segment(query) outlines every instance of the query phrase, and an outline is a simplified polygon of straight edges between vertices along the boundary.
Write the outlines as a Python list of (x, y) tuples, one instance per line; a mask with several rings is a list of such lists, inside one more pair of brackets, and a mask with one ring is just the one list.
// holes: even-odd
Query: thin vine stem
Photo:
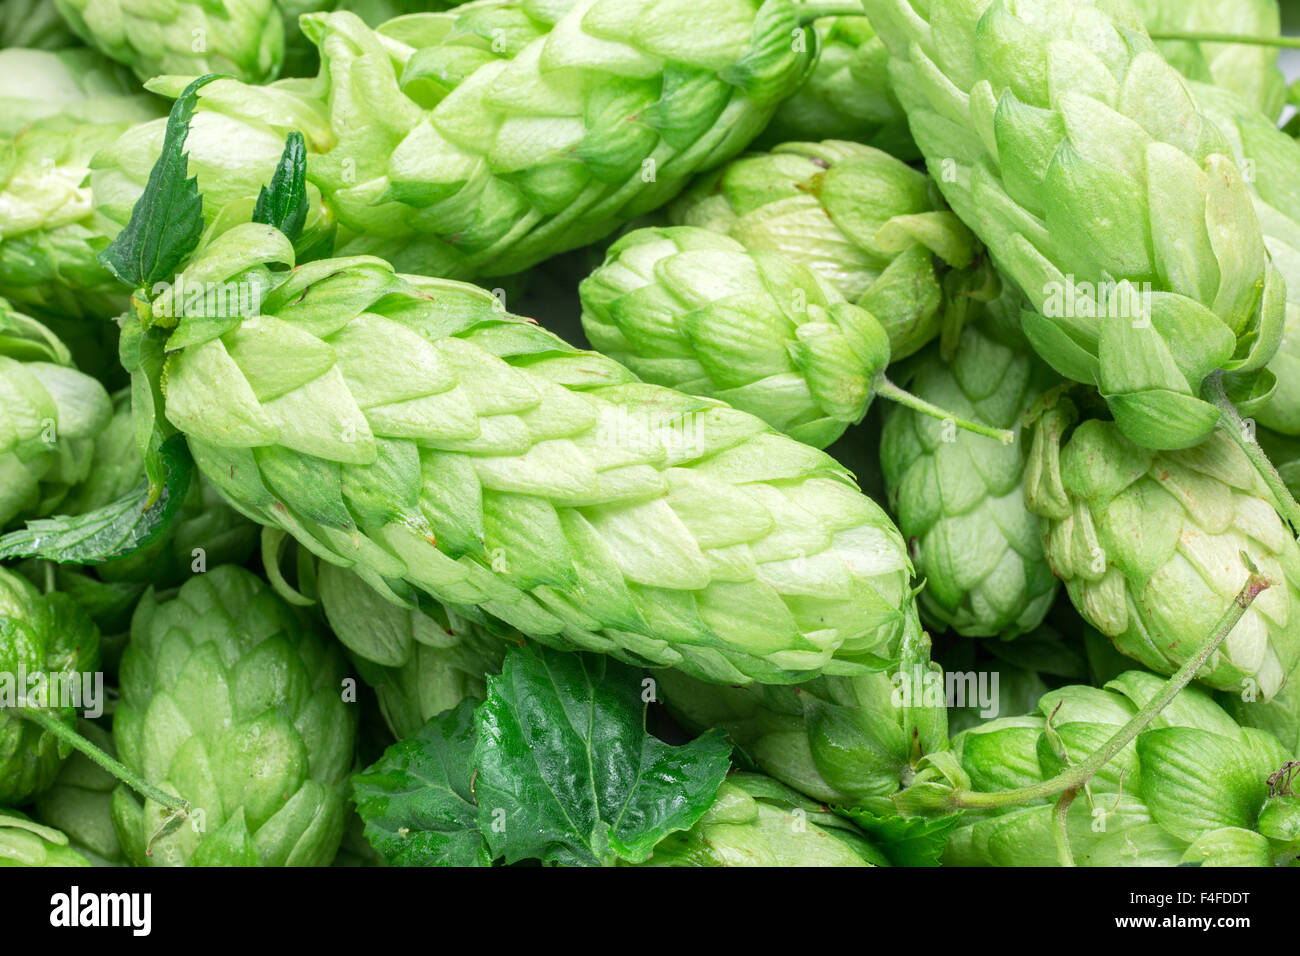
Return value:
[(812, 0), (812, 2), (801, 2), (796, 4), (797, 16), (801, 24), (808, 24), (820, 18), (846, 16), (863, 17), (863, 9), (860, 3), (854, 3), (847, 0)]
[(1100, 771), (1109, 761), (1140, 734), (1190, 681), (1231, 632), (1255, 598), (1272, 584), (1270, 580), (1251, 567), (1247, 581), (1216, 626), (1213, 632), (1200, 647), (1163, 686), (1161, 690), (1104, 744), (1080, 763), (1041, 783), (1006, 791), (988, 792), (957, 790), (952, 795), (952, 806), (973, 809), (994, 809), (1052, 797), (1081, 787)]
[(1222, 372), (1216, 372), (1207, 378), (1203, 387), (1203, 396), (1220, 410), (1219, 427), (1241, 448), (1272, 493), (1279, 513), (1291, 526), (1293, 535), (1300, 532), (1300, 507), (1265, 452), (1254, 439), (1246, 436), (1248, 430), (1235, 405), (1227, 396), (1222, 383)]
[(19, 715), (28, 720), (67, 743), (143, 796), (179, 814), (188, 814), (190, 807), (188, 801), (165, 792), (147, 782), (120, 762), (109, 755), (48, 712), (37, 708), (24, 706), (16, 708)]
[(882, 375), (877, 377), (874, 386), (877, 395), (934, 418), (943, 421), (950, 421), (958, 428), (996, 440), (1004, 444), (1014, 444), (1015, 434), (1010, 430), (997, 428), (954, 415), (941, 407), (934, 405), (899, 387)]
[(1079, 791), (1077, 787), (1061, 794), (1054, 808), (1054, 821), (1053, 834), (1057, 852), (1058, 861), (1062, 867), (1072, 867), (1076, 866), (1068, 835), (1068, 811)]
[(1290, 37), (1286, 36), (1272, 37), (1226, 33), (1191, 31), (1160, 31), (1149, 33), (1150, 39), (1195, 42), (1202, 43), (1207, 42), (1275, 47), (1293, 49), (1300, 49), (1300, 37)]

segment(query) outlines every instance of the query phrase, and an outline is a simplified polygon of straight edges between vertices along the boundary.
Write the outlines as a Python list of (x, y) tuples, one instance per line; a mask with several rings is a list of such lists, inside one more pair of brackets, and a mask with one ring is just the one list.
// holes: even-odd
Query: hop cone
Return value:
[[(324, 562), (319, 567), (317, 583), (324, 612), (332, 630), (351, 653), (359, 673), (376, 691), (381, 711), (390, 729), (398, 740), (413, 736), (429, 719), (457, 706), (465, 698), (483, 699), (486, 695), (486, 675), (500, 670), (506, 646), (505, 640), (443, 605), (432, 604), (425, 610), (402, 608), (379, 594), (352, 572)], [(512, 635), (516, 643), (523, 640), (517, 633)]]
[(0, 528), (16, 519), (47, 515), (58, 509), (71, 487), (87, 479), (92, 465), (95, 434), (106, 425), (112, 412), (109, 397), (100, 383), (73, 368), (65, 346), (39, 322), (13, 311), (0, 298)]
[(75, 318), (88, 313), (97, 318), (118, 314), (127, 302), (118, 285), (94, 257), (109, 241), (93, 214), (91, 190), (84, 184), (93, 155), (131, 126), (156, 117), (160, 111), (154, 98), (138, 90), (127, 73), (90, 50), (67, 50), (56, 53), (12, 49), (0, 51), (0, 138), (0, 153), (7, 157), (0, 165), (0, 293), (23, 307), (64, 318)]
[[(721, 728), (749, 760), (766, 774), (823, 803), (893, 813), (889, 798), (912, 780), (915, 762), (925, 755), (948, 746), (944, 697), (926, 700), (922, 684), (937, 677), (942, 688), (942, 670), (929, 660), (929, 640), (917, 626), (902, 646), (898, 667), (849, 678), (825, 677), (793, 686), (752, 685), (745, 687), (726, 687), (699, 681), (671, 669), (656, 674), (668, 710), (690, 731)], [(899, 690), (905, 685), (919, 692), (904, 697)]]
[[(1287, 808), (1269, 800), (1268, 777), (1291, 756), (1270, 734), (1240, 726), (1203, 691), (1188, 686), (1130, 744), (1100, 770), (1070, 806), (1067, 817), (1068, 839), (1078, 866), (1174, 866), (1185, 862), (1212, 865), (1269, 865), (1278, 847), (1270, 842)], [(1042, 699), (1036, 715), (994, 720), (955, 736), (952, 746), (975, 791), (994, 791), (1032, 785), (1053, 777), (1100, 746), (1160, 690), (1163, 680), (1145, 672), (1129, 671), (1099, 688), (1075, 685), (1048, 692)], [(998, 812), (968, 813), (945, 847), (944, 863), (952, 865), (1051, 866), (1058, 862), (1054, 836), (1054, 800)]]
[(888, 87), (888, 53), (865, 17), (842, 16), (819, 19), (814, 24), (818, 52), (816, 63), (804, 84), (781, 104), (755, 144), (765, 147), (787, 142), (825, 139), (848, 140), (868, 144), (907, 161), (919, 158), (903, 110)]
[[(172, 355), (166, 369), (166, 416), (185, 434), (204, 474), (238, 509), (266, 526), (282, 528), (321, 558), (353, 568), (374, 586), (408, 600), (417, 589), (456, 609), (476, 607), (530, 636), (563, 647), (614, 653), (629, 661), (678, 666), (708, 680), (785, 682), (848, 669), (896, 641), (912, 609), (906, 549), (887, 517), (830, 457), (770, 431), (760, 420), (720, 404), (639, 382), (617, 362), (572, 348), (535, 325), (504, 313), (491, 293), (459, 283), (396, 275), (384, 261), (361, 258), (310, 263), (281, 278), (249, 321), (181, 323), (176, 332), (190, 343)], [(292, 257), (279, 232), (249, 224), (224, 233), (190, 269), (232, 271)]]
[(1034, 308), (1022, 320), (1035, 350), (1063, 375), (1099, 387), (1125, 436), (1150, 448), (1182, 448), (1196, 444), (1214, 427), (1219, 411), (1199, 396), (1203, 380), (1219, 368), (1253, 376), (1273, 356), (1282, 330), (1284, 282), (1269, 260), (1247, 186), (1216, 124), (1200, 112), (1184, 81), (1147, 40), (1136, 14), (1122, 3), (1063, 0), (938, 0), (919, 11), (907, 0), (865, 0), (864, 10), (891, 51), (891, 77), (928, 165), (952, 207), (986, 244), (997, 266), (1026, 292)]
[(85, 867), (93, 865), (87, 859), (69, 846), (68, 837), (59, 831), (37, 823), (17, 811), (0, 811), (0, 867)]
[(674, 833), (657, 845), (645, 866), (667, 866), (850, 867), (888, 865), (887, 859), (850, 823), (785, 786), (759, 774), (733, 773), (723, 783), (713, 804), (690, 830)]
[(401, 270), (448, 277), (510, 274), (559, 252), (590, 243), (672, 198), (695, 172), (731, 158), (761, 131), (779, 101), (798, 87), (811, 63), (811, 52), (796, 52), (797, 8), (788, 0), (478, 0), (450, 12), (405, 16), (372, 31), (349, 12), (305, 16), (303, 27), (322, 52), (321, 96), (328, 100), (335, 143), (311, 161), (312, 178), (355, 239), (338, 247), (341, 254), (381, 254)]
[(597, 349), (622, 362), (646, 381), (721, 400), (759, 417), (797, 440), (824, 448), (865, 415), (890, 357), (888, 336), (872, 314), (843, 300), (833, 286), (816, 272), (774, 251), (748, 250), (730, 238), (696, 227), (636, 229), (610, 246), (605, 263), (581, 283), (582, 319), (588, 338)]
[[(1023, 488), (1027, 452), (1021, 440), (1009, 445), (965, 431), (901, 406), (889, 408), (879, 450), (890, 505), (910, 546), (918, 577), (926, 581), (918, 602), (923, 615), (938, 626), (969, 636), (1014, 636), (1038, 627), (1056, 596), (1057, 582), (1044, 554), (1038, 518), (1026, 509)], [(1000, 338), (987, 327), (966, 327), (950, 364), (932, 346), (916, 365), (909, 387), (918, 397), (968, 418), (1018, 432), (1022, 414), (1055, 379), (1026, 346), (1008, 336)]]
[(742, 157), (700, 180), (670, 208), (670, 218), (677, 224), (702, 227), (731, 236), (748, 249), (777, 252), (810, 269), (829, 282), (841, 295), (872, 313), (888, 333), (892, 361), (912, 354), (939, 333), (947, 309), (964, 300), (944, 295), (958, 286), (982, 281), (976, 272), (949, 275), (945, 265), (962, 270), (971, 265), (977, 244), (967, 228), (948, 210), (931, 179), (887, 153), (852, 142), (827, 141), (818, 143), (785, 143), (768, 154)]
[[(0, 678), (10, 705), (34, 685), (20, 685), (20, 676), (44, 674), (52, 692), (61, 684), (70, 689), (75, 676), (94, 673), (99, 667), (99, 632), (72, 599), (58, 593), (42, 595), (25, 580), (0, 568)], [(0, 805), (18, 805), (50, 786), (71, 749), (51, 733), (14, 713), (8, 705), (0, 708)], [(76, 726), (75, 702), (61, 697), (44, 701), (46, 711), (70, 727)], [(41, 700), (33, 700), (30, 706), (41, 706)]]
[(1095, 420), (1082, 422), (1061, 447), (1067, 411), (1060, 405), (1044, 413), (1035, 430), (1026, 477), (1026, 499), (1031, 510), (1043, 516), (1047, 558), (1079, 612), (1122, 652), (1160, 673), (1172, 674), (1210, 634), (1248, 579), (1242, 552), (1273, 584), (1257, 598), (1197, 676), (1212, 687), (1271, 699), (1300, 657), (1300, 548), (1273, 508), (1267, 488), (1244, 453), (1219, 430), (1195, 448), (1165, 453), (1144, 450), (1123, 436), (1114, 423)]
[(276, 0), (54, 0), (55, 5), (73, 30), (88, 44), (131, 68), (142, 82), (160, 74), (228, 74), (250, 82), (272, 81), (279, 72), (284, 53), (284, 27)]
[(159, 787), (189, 800), (196, 810), (173, 832), (154, 838), (169, 811), (153, 803), (143, 804), (123, 786), (115, 790), (112, 808), (115, 830), (128, 857), (137, 865), (327, 865), (339, 846), (344, 823), (344, 788), (353, 757), (355, 716), (341, 698), (344, 671), (338, 650), (310, 629), (255, 575), (231, 565), (191, 578), (170, 601), (148, 593), (137, 609), (121, 670), (121, 699), (114, 717), (114, 738), (121, 761)]

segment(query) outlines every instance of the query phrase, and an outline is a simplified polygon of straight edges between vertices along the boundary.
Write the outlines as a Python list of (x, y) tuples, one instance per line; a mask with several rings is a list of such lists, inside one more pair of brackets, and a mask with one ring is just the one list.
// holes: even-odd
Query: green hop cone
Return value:
[[(107, 866), (124, 865), (126, 861), (114, 829), (111, 812), (112, 794), (118, 782), (114, 776), (79, 751), (74, 751), (62, 767), (53, 785), (36, 798), (34, 811), (39, 821), (65, 834), (71, 848), (96, 865)], [(84, 718), (78, 722), (77, 732), (110, 756), (115, 756), (110, 733)]]
[(131, 68), (142, 82), (160, 74), (226, 73), (250, 82), (264, 82), (276, 78), (284, 55), (284, 26), (276, 0), (150, 0), (144, 3), (133, 0), (54, 0), (55, 5), (73, 30), (88, 44)]
[(605, 263), (580, 284), (583, 328), (595, 348), (625, 364), (646, 381), (717, 399), (755, 415), (794, 438), (815, 447), (825, 447), (865, 416), (890, 358), (888, 336), (873, 315), (843, 300), (830, 283), (812, 270), (775, 252), (748, 250), (730, 238), (696, 227), (636, 229), (610, 246)]
[[(1082, 866), (1172, 866), (1187, 862), (1209, 865), (1269, 865), (1279, 848), (1261, 833), (1261, 812), (1269, 796), (1268, 777), (1289, 758), (1279, 740), (1259, 730), (1241, 727), (1202, 690), (1188, 686), (1129, 744), (1097, 773), (1071, 803), (1067, 817), (1068, 839), (1075, 862)], [(1100, 688), (1075, 685), (1048, 692), (1039, 703), (1038, 714), (994, 720), (955, 736), (953, 748), (975, 791), (997, 791), (1032, 785), (1047, 780), (1095, 751), (1159, 691), (1163, 680), (1145, 672), (1128, 671)], [(965, 811), (944, 852), (945, 865), (1050, 866), (1059, 862), (1053, 834), (1054, 800), (990, 811)]]
[[(1276, 47), (1246, 43), (1223, 43), (1158, 40), (1156, 46), (1173, 67), (1189, 79), (1218, 86), (1233, 92), (1267, 121), (1277, 119), (1287, 98), (1286, 82), (1278, 65), (1278, 51)], [(1278, 0), (1133, 0), (1133, 5), (1150, 33), (1213, 33), (1277, 39), (1281, 32)]]
[(761, 130), (780, 101), (795, 90), (811, 65), (812, 53), (796, 51), (797, 5), (787, 0), (624, 0), (479, 0), (451, 11), (403, 16), (374, 30), (348, 12), (304, 16), (303, 28), (321, 50), (320, 96), (328, 101), (336, 143), (311, 159), (311, 173), (345, 229), (339, 253), (383, 255), (403, 271), (460, 278), (515, 273), (561, 251), (588, 244), (671, 199), (694, 173), (738, 154)]
[(899, 405), (888, 409), (879, 452), (890, 505), (911, 548), (918, 575), (925, 583), (918, 600), (923, 617), (939, 628), (949, 628), (967, 636), (1016, 636), (1037, 627), (1053, 603), (1058, 583), (1044, 555), (1038, 518), (1025, 507), (1023, 487), (1027, 453), (1019, 437), (1021, 415), (1057, 379), (1022, 342), (994, 334), (987, 324), (965, 328), (952, 361), (946, 363), (933, 345), (914, 366), (909, 386), (918, 397), (985, 424), (1015, 430), (1018, 440), (1010, 445), (961, 430)]
[(190, 579), (169, 601), (148, 593), (137, 608), (121, 669), (121, 699), (114, 717), (114, 738), (121, 761), (165, 790), (192, 802), (191, 814), (170, 830), (159, 831), (169, 812), (121, 787), (113, 794), (113, 824), (126, 854), (135, 865), (327, 865), (342, 839), (346, 779), (352, 764), (356, 721), (353, 709), (342, 700), (344, 669), (338, 649), (309, 627), (259, 579), (245, 570), (226, 565)]
[(1064, 402), (1044, 411), (1035, 427), (1025, 485), (1029, 509), (1043, 517), (1046, 556), (1081, 616), (1112, 640), (1118, 650), (1160, 673), (1171, 674), (1189, 657), (1235, 599), (1249, 574), (1242, 553), (1271, 581), (1196, 676), (1210, 687), (1271, 699), (1300, 658), (1300, 547), (1277, 515), (1268, 490), (1244, 452), (1219, 430), (1196, 447), (1172, 452), (1147, 451), (1126, 439), (1114, 422), (1091, 420), (1080, 423), (1063, 443), (1071, 411)]
[(864, 10), (891, 52), (891, 78), (929, 167), (950, 205), (985, 243), (997, 267), (1025, 291), (1033, 306), (1022, 319), (1035, 350), (1063, 375), (1099, 387), (1125, 436), (1150, 448), (1184, 448), (1203, 440), (1218, 419), (1218, 409), (1200, 397), (1203, 381), (1219, 368), (1237, 373), (1250, 383), (1276, 351), (1284, 320), (1284, 281), (1270, 261), (1248, 187), (1216, 125), (1199, 110), (1186, 84), (1143, 34), (1139, 17), (1122, 2), (1095, 3), (1070, 0), (940, 0), (920, 14), (907, 0), (865, 0)]
[[(331, 629), (350, 652), (360, 676), (375, 689), (384, 719), (398, 740), (413, 736), (429, 719), (459, 705), (466, 698), (483, 699), (486, 695), (486, 674), (499, 672), (506, 648), (506, 640), (445, 606), (430, 602), (425, 610), (401, 607), (382, 596), (352, 572), (324, 562), (319, 567), (317, 584), (323, 609)], [(524, 639), (516, 633), (510, 636), (517, 643)]]
[[(261, 189), (271, 179), (284, 150), (286, 136), (292, 131), (302, 132), (308, 150), (322, 149), (332, 140), (323, 105), (313, 94), (310, 80), (284, 80), (264, 86), (248, 86), (229, 79), (219, 79), (202, 86), (185, 142), (189, 170), (203, 196), (203, 212), (207, 225), (248, 222)], [(127, 225), (134, 207), (144, 192), (163, 147), (167, 118), (132, 126), (94, 155), (89, 185), (94, 198), (95, 220), (108, 241)], [(308, 213), (297, 247), (303, 251), (329, 245), (335, 223), (316, 186), (307, 184)], [(179, 96), (188, 83), (184, 77), (162, 76), (146, 84), (147, 89), (172, 97)]]
[(904, 160), (919, 159), (903, 110), (888, 87), (887, 51), (865, 17), (838, 16), (820, 19), (814, 22), (818, 53), (816, 62), (804, 85), (781, 103), (755, 145), (765, 147), (787, 142), (820, 139), (849, 140), (868, 144)]
[(20, 813), (3, 809), (0, 813), (0, 867), (85, 867), (93, 865), (86, 858), (70, 847), (68, 837), (57, 830), (37, 823)]
[(947, 310), (963, 301), (944, 293), (979, 280), (975, 272), (964, 272), (976, 256), (977, 244), (968, 229), (949, 211), (930, 178), (884, 152), (855, 143), (830, 140), (822, 142), (788, 142), (765, 154), (742, 156), (714, 173), (704, 175), (668, 209), (675, 224), (701, 227), (728, 235), (749, 250), (777, 252), (820, 275), (846, 299), (870, 311), (888, 333), (892, 361), (914, 353), (939, 333)]
[[(86, 686), (86, 679), (99, 669), (99, 633), (85, 613), (65, 594), (42, 595), (22, 577), (0, 568), (0, 731), (0, 805), (20, 805), (52, 784), (71, 748), (49, 731), (20, 716), (12, 707), (24, 705), (39, 709), (71, 728), (76, 724), (76, 704), (91, 706), (93, 689)], [(44, 675), (44, 690), (31, 682), (34, 675)], [(80, 701), (71, 698), (74, 689), (80, 689)], [(39, 695), (29, 699), (29, 691)]]
[(667, 866), (850, 867), (888, 865), (887, 859), (871, 844), (865, 834), (844, 819), (776, 781), (758, 774), (733, 773), (722, 784), (715, 802), (689, 830), (673, 833), (659, 843), (643, 866)]
[(95, 436), (108, 422), (112, 410), (109, 395), (97, 381), (73, 368), (66, 347), (39, 322), (9, 309), (7, 303), (0, 299), (0, 529), (17, 519), (47, 515), (57, 510), (72, 487), (88, 478), (92, 466)]
[(87, 315), (100, 319), (121, 312), (127, 300), (120, 287), (94, 257), (109, 241), (94, 215), (91, 191), (85, 181), (93, 155), (132, 126), (160, 115), (161, 103), (139, 89), (126, 71), (87, 49), (54, 52), (20, 49), (0, 50), (0, 192), (0, 294), (28, 309), (69, 319)]
[(793, 686), (752, 685), (747, 687), (724, 687), (699, 681), (670, 669), (655, 674), (668, 709), (683, 726), (695, 732), (720, 727), (757, 769), (821, 802), (892, 814), (889, 798), (911, 782), (918, 759), (948, 746), (942, 669), (930, 662), (928, 637), (916, 626), (896, 653), (898, 665), (852, 678), (825, 677)]
[[(273, 278), (258, 315), (218, 322), (182, 320), (165, 370), (167, 419), (186, 435), (201, 471), (239, 510), (264, 525), (285, 530), (322, 559), (354, 569), (373, 586), (408, 601), (419, 590), (453, 608), (473, 606), (532, 637), (557, 646), (617, 654), (629, 662), (672, 665), (723, 683), (791, 682), (829, 672), (850, 672), (897, 639), (912, 609), (909, 562), (897, 529), (831, 457), (774, 433), (759, 420), (727, 406), (640, 382), (617, 362), (570, 346), (531, 322), (507, 315), (492, 294), (464, 283), (398, 275), (380, 259), (354, 258), (314, 262)], [(223, 234), (189, 266), (219, 279), (266, 273), (264, 261), (292, 261), (292, 252), (280, 232), (247, 224)]]

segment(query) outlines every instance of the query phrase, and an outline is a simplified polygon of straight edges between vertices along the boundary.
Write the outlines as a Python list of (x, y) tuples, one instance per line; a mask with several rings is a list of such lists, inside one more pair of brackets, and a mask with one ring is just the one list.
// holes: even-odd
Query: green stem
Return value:
[(1016, 435), (1011, 430), (995, 428), (972, 420), (956, 416), (944, 409), (934, 405), (895, 385), (882, 375), (875, 380), (874, 389), (877, 395), (896, 402), (920, 413), (925, 414), (941, 421), (950, 421), (957, 427), (970, 432), (999, 441), (1004, 444), (1013, 444)]
[(1167, 40), (1197, 42), (1207, 42), (1265, 46), (1294, 49), (1300, 49), (1300, 37), (1289, 37), (1285, 36), (1271, 37), (1225, 33), (1190, 31), (1170, 31), (1166, 32), (1152, 32), (1148, 35), (1154, 40)]
[(1078, 792), (1077, 788), (1063, 792), (1055, 805), (1053, 833), (1057, 851), (1058, 861), (1062, 867), (1075, 867), (1076, 865), (1069, 842), (1068, 831), (1068, 811)]
[(1216, 372), (1206, 379), (1203, 388), (1203, 396), (1220, 410), (1219, 426), (1243, 451), (1274, 496), (1277, 509), (1284, 520), (1291, 525), (1293, 534), (1300, 533), (1300, 507), (1264, 451), (1254, 439), (1247, 437), (1247, 429), (1238, 411), (1224, 390), (1221, 372)]
[(1043, 782), (1022, 788), (998, 792), (954, 791), (951, 803), (957, 807), (976, 809), (993, 809), (1052, 797), (1083, 786), (1118, 753), (1139, 735), (1192, 679), (1236, 625), (1255, 598), (1272, 583), (1252, 567), (1247, 582), (1218, 623), (1214, 631), (1193, 656), (1187, 660), (1154, 697), (1104, 744), (1082, 762)]
[(807, 24), (819, 19), (826, 17), (847, 16), (860, 17), (864, 16), (862, 4), (842, 0), (815, 0), (815, 2), (801, 2), (796, 4), (798, 18), (801, 24)]
[(18, 707), (19, 716), (31, 721), (76, 749), (143, 796), (180, 814), (187, 814), (191, 806), (188, 801), (164, 792), (145, 781), (120, 762), (106, 753), (49, 713), (40, 709), (28, 707)]

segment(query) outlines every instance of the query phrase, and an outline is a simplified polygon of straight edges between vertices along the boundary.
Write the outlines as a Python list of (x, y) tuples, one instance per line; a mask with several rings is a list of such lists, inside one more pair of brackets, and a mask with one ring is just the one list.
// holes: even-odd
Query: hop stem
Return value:
[(801, 24), (806, 24), (825, 17), (843, 16), (864, 17), (863, 5), (845, 0), (816, 0), (816, 2), (801, 2), (796, 5), (798, 18)]
[(896, 402), (917, 412), (925, 414), (941, 421), (950, 421), (958, 428), (999, 441), (1004, 444), (1012, 444), (1015, 439), (1014, 431), (1004, 429), (1000, 429), (954, 415), (942, 408), (934, 405), (895, 385), (882, 375), (875, 382), (875, 394)]
[(120, 762), (109, 755), (45, 710), (25, 706), (17, 708), (20, 716), (31, 721), (82, 753), (104, 769), (143, 796), (170, 809), (180, 816), (186, 815), (190, 808), (189, 802), (181, 798), (168, 794), (148, 783)]
[(1280, 48), (1300, 49), (1300, 37), (1270, 37), (1225, 33), (1190, 31), (1168, 31), (1166, 32), (1151, 32), (1149, 35), (1152, 40), (1162, 40), (1185, 41), (1202, 43), (1207, 42), (1279, 47)]
[[(1080, 789), (1117, 754), (1141, 733), (1190, 681), (1226, 638), (1258, 595), (1272, 583), (1248, 563), (1250, 573), (1246, 583), (1218, 623), (1215, 629), (1194, 655), (1185, 662), (1156, 695), (1104, 744), (1082, 762), (1039, 784), (1000, 792), (953, 791), (952, 806), (974, 809), (992, 809), (1048, 798)], [(1056, 809), (1062, 815), (1068, 807), (1068, 802)]]

